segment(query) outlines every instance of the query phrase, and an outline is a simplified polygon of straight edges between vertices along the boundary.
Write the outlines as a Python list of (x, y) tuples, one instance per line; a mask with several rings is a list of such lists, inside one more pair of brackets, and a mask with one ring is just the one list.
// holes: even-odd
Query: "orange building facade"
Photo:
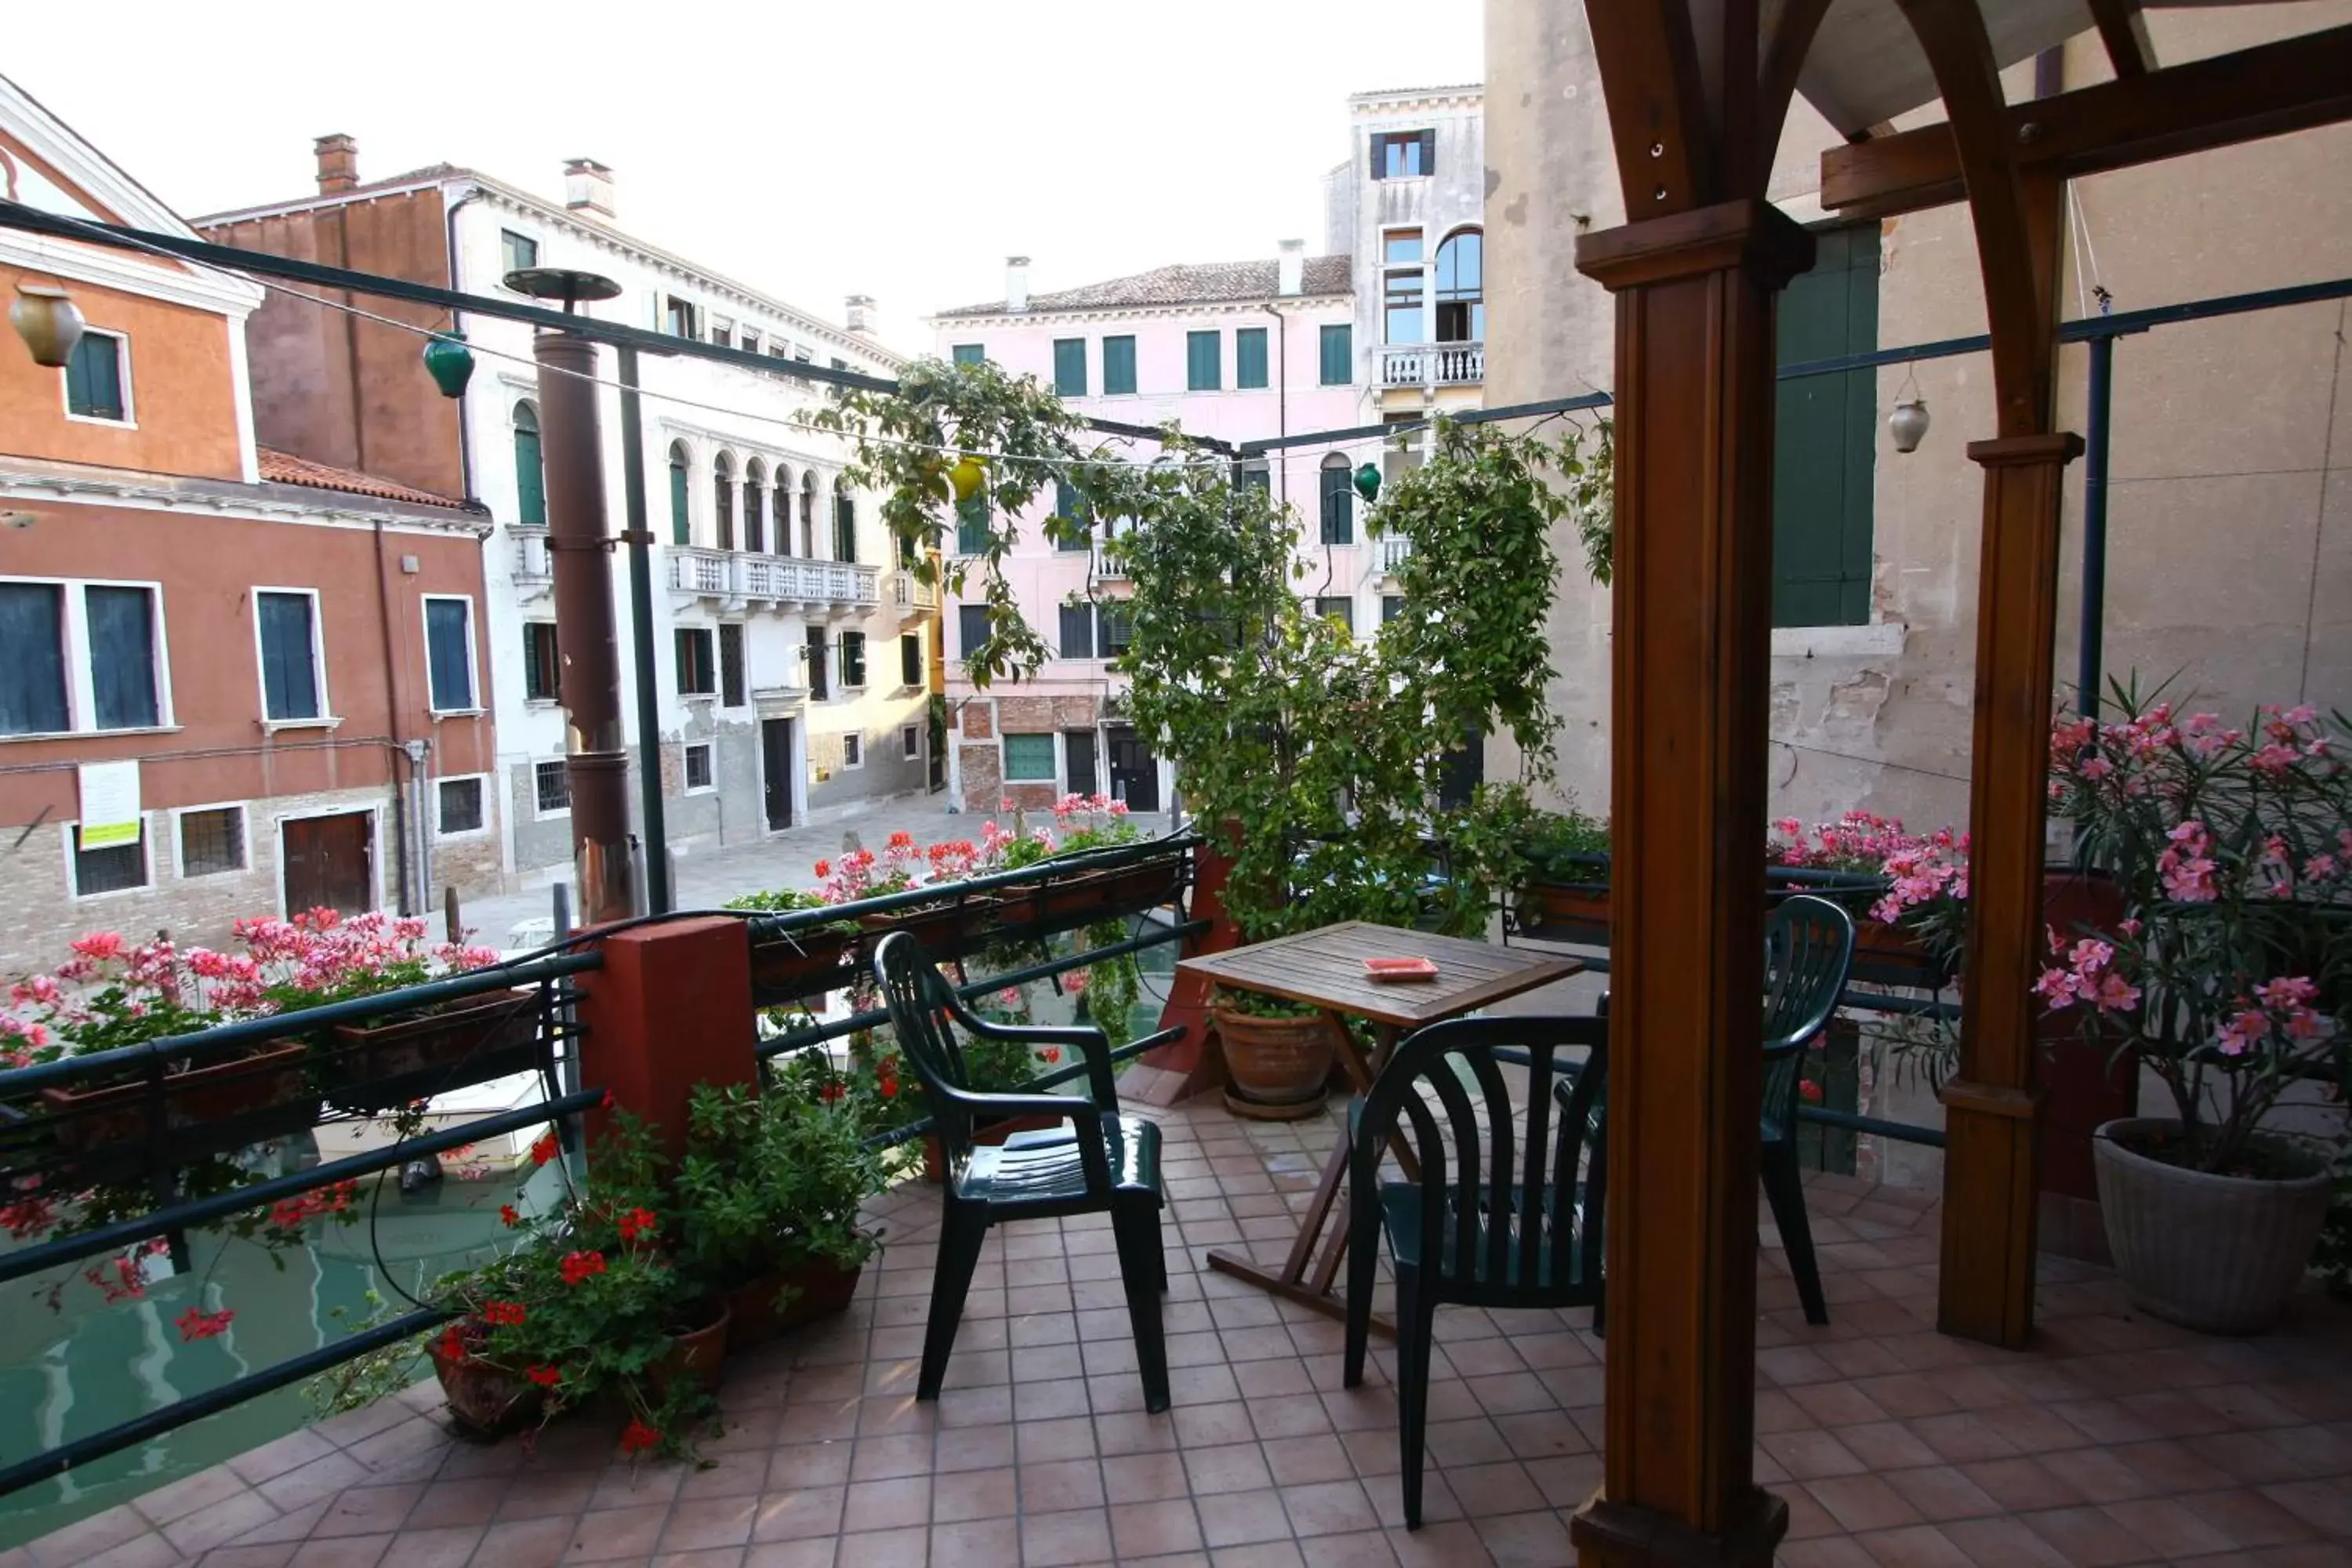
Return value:
[[(162, 257), (0, 229), (0, 298), (19, 299), (21, 286), (64, 288), (88, 327), (67, 368), (40, 366), (14, 333), (0, 335), (0, 974), (54, 965), (73, 936), (97, 929), (221, 944), (236, 919), (327, 905), (347, 912), (437, 908), (442, 889), (492, 890), (501, 883), (483, 605), (480, 513), (423, 487), (287, 456), (256, 441), (244, 327), (264, 299), (256, 284)], [(188, 235), (187, 226), (38, 104), (0, 78), (0, 177), (13, 199), (68, 216)]]

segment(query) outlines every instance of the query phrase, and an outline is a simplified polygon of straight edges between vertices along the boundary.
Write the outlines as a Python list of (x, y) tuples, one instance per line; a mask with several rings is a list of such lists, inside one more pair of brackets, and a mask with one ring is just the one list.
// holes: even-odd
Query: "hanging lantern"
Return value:
[(19, 282), (10, 310), (10, 321), (38, 365), (50, 368), (66, 368), (84, 331), (85, 320), (64, 289), (56, 286)]
[(431, 338), (425, 346), (422, 355), (426, 369), (445, 396), (453, 399), (463, 396), (475, 368), (475, 357), (466, 345), (464, 333), (454, 331)]
[(950, 468), (948, 477), (955, 501), (961, 503), (968, 500), (980, 490), (986, 479), (986, 469), (978, 458), (965, 454)]
[(1917, 448), (1930, 425), (1930, 416), (1924, 399), (1916, 396), (1897, 403), (1887, 420), (1897, 453), (1910, 453)]
[(1368, 505), (1377, 500), (1382, 482), (1380, 468), (1372, 461), (1366, 461), (1355, 471), (1352, 481), (1355, 489)]

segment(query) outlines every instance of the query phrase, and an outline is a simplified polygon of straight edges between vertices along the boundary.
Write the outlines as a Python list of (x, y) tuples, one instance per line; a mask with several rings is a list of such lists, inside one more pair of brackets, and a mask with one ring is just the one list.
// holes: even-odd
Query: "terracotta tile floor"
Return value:
[[(998, 1231), (982, 1264), (943, 1397), (932, 1406), (912, 1400), (938, 1212), (929, 1190), (902, 1187), (876, 1205), (890, 1245), (845, 1317), (733, 1363), (723, 1394), (729, 1422), (702, 1470), (617, 1463), (607, 1430), (551, 1428), (535, 1449), (455, 1444), (436, 1422), (431, 1387), (261, 1448), (0, 1558), (0, 1568), (130, 1567), (197, 1561), (215, 1568), (539, 1568), (558, 1563), (652, 1563), (688, 1568), (887, 1568), (1117, 1563), (1258, 1568), (1567, 1563), (1569, 1514), (1599, 1480), (1603, 1351), (1581, 1314), (1441, 1311), (1424, 1530), (1401, 1529), (1394, 1399), (1385, 1357), (1361, 1390), (1340, 1389), (1340, 1326), (1201, 1269), (1205, 1248), (1239, 1243), (1276, 1258), (1334, 1127), (1243, 1127), (1207, 1100), (1165, 1113), (1173, 1200), (1168, 1328), (1175, 1410), (1146, 1416), (1107, 1227), (1083, 1219)], [(1767, 1247), (1759, 1336), (1758, 1476), (1790, 1502), (1785, 1564), (2352, 1563), (2352, 1311), (2306, 1295), (2281, 1333), (2251, 1342), (2201, 1338), (2133, 1315), (2105, 1270), (2044, 1258), (2037, 1349), (2014, 1355), (1933, 1332), (1937, 1209), (1925, 1195), (1822, 1177), (1810, 1194), (1834, 1324), (1805, 1326), (1779, 1251)]]

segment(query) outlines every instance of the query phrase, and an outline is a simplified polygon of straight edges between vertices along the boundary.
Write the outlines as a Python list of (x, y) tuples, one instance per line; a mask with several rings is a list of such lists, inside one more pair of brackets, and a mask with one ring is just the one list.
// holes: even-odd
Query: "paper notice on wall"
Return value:
[(137, 842), (141, 836), (141, 805), (140, 763), (135, 760), (79, 764), (80, 843), (85, 850)]

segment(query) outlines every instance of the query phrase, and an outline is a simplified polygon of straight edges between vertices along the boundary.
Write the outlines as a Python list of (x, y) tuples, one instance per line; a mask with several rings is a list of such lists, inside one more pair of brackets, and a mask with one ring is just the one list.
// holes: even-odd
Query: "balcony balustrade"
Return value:
[(1410, 538), (1402, 534), (1389, 533), (1378, 540), (1382, 576), (1393, 576), (1397, 574), (1412, 552), (1412, 543)]
[(1129, 576), (1128, 569), (1117, 554), (1109, 550), (1105, 542), (1097, 540), (1091, 544), (1091, 572), (1097, 580), (1126, 581)]
[(1484, 380), (1484, 342), (1448, 342), (1435, 344), (1384, 347), (1379, 351), (1379, 383), (1382, 387), (1478, 384)]
[(880, 605), (879, 570), (871, 565), (688, 547), (672, 547), (667, 552), (668, 586), (679, 598), (719, 600), (727, 608), (793, 608), (841, 616)]
[(911, 570), (901, 568), (892, 573), (893, 601), (897, 608), (905, 612), (924, 612), (935, 608), (939, 603), (939, 588), (937, 584), (919, 581)]
[(543, 597), (552, 592), (552, 559), (547, 529), (514, 525), (509, 530), (512, 544), (512, 575), (520, 598), (527, 601)]

